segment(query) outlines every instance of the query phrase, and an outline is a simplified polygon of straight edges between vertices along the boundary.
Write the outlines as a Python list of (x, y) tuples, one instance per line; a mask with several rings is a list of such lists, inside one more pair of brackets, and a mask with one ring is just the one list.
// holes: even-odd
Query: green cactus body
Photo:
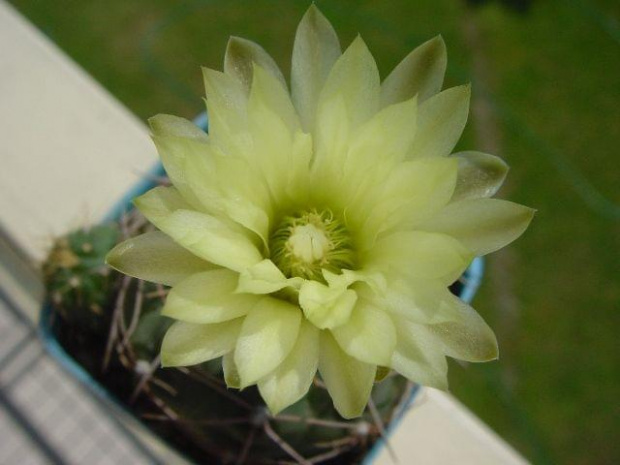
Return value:
[(113, 294), (113, 290), (118, 274), (104, 265), (103, 259), (110, 248), (120, 239), (119, 225), (107, 224), (73, 232), (55, 242), (42, 270), (48, 298), (64, 320), (91, 332), (102, 331), (107, 323), (106, 309)]

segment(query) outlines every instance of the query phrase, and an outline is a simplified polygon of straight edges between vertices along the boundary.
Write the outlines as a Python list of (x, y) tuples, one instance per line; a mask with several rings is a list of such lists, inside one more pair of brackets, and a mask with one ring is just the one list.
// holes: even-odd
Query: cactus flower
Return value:
[(499, 249), (520, 236), (534, 215), (532, 209), (492, 197), (503, 182), (508, 167), (498, 157), (478, 152), (451, 153), (464, 128), (468, 114), (470, 86), (460, 86), (441, 91), (446, 64), (445, 42), (438, 36), (415, 49), (381, 82), (375, 61), (361, 38), (355, 39), (343, 53), (332, 26), (314, 5), (309, 8), (296, 31), (289, 88), (276, 63), (257, 43), (233, 37), (228, 44), (223, 72), (203, 69), (211, 128), (208, 135), (183, 118), (159, 114), (150, 121), (153, 137), (172, 186), (155, 188), (135, 200), (136, 207), (159, 229), (119, 244), (106, 258), (111, 266), (129, 275), (171, 286), (162, 314), (176, 320), (162, 340), (161, 357), (163, 366), (189, 366), (221, 357), (227, 385), (241, 389), (255, 384), (272, 412), (277, 413), (305, 396), (318, 371), (339, 413), (347, 419), (361, 415), (379, 371), (389, 368), (420, 384), (447, 389), (447, 356), (476, 363), (497, 358), (496, 336), (474, 309), (450, 293), (447, 287), (458, 279), (474, 258)]

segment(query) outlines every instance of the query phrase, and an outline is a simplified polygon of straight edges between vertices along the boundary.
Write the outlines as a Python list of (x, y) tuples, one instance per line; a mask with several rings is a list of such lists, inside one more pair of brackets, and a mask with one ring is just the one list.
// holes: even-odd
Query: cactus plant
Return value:
[(354, 463), (360, 461), (369, 448), (385, 431), (386, 426), (406, 405), (414, 388), (413, 384), (394, 372), (382, 371), (383, 379), (376, 384), (368, 407), (361, 418), (344, 421), (337, 412), (321, 380), (317, 377), (306, 397), (277, 416), (270, 414), (255, 386), (239, 391), (227, 389), (220, 360), (189, 367), (162, 370), (159, 361), (159, 345), (172, 320), (159, 314), (168, 290), (164, 287), (105, 270), (104, 255), (117, 243), (149, 228), (138, 212), (131, 212), (118, 222), (78, 230), (56, 241), (43, 267), (49, 300), (61, 324), (56, 325), (57, 337), (66, 350), (82, 364), (99, 383), (154, 431), (199, 463), (233, 463), (262, 464), (292, 461), (303, 463)]
[[(535, 211), (507, 201), (492, 199), (504, 180), (508, 166), (496, 156), (474, 152), (451, 153), (467, 120), (470, 86), (441, 90), (446, 64), (445, 44), (439, 36), (416, 48), (381, 84), (376, 63), (362, 39), (357, 37), (343, 54), (334, 28), (315, 6), (311, 6), (298, 27), (293, 53), (291, 94), (278, 66), (258, 44), (232, 37), (227, 50), (223, 72), (203, 70), (212, 126), (209, 135), (182, 118), (162, 114), (150, 120), (151, 130), (172, 185), (156, 187), (133, 201), (148, 222), (134, 211), (116, 224), (79, 232), (58, 242), (46, 267), (49, 292), (68, 328), (59, 338), (88, 361), (84, 365), (152, 428), (203, 463), (356, 463), (409, 401), (414, 381), (447, 389), (447, 356), (475, 363), (498, 357), (496, 336), (476, 311), (447, 291), (475, 258), (503, 247), (523, 234)], [(127, 276), (101, 274), (106, 229), (120, 231), (120, 241), (105, 257), (106, 262)], [(70, 338), (82, 325), (88, 327), (93, 337)]]
[(55, 241), (42, 270), (45, 284), (50, 300), (65, 319), (87, 331), (99, 331), (106, 322), (107, 316), (104, 311), (111, 296), (111, 289), (118, 274), (103, 264), (103, 257), (118, 240), (120, 232), (117, 224), (107, 224), (88, 228), (79, 229)]

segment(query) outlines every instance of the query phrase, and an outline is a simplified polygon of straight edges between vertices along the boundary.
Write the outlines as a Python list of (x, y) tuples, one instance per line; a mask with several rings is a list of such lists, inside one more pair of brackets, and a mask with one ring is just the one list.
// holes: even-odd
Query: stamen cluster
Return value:
[(324, 269), (338, 274), (343, 269), (354, 269), (355, 261), (355, 253), (350, 235), (343, 221), (335, 217), (332, 211), (328, 209), (319, 212), (313, 209), (284, 217), (271, 235), (270, 246), (271, 259), (287, 278), (296, 277), (324, 282), (322, 271)]

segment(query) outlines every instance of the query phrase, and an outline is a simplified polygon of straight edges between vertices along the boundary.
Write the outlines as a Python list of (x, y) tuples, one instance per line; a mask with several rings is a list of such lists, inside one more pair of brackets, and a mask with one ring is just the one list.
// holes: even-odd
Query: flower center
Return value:
[(353, 269), (355, 260), (355, 254), (350, 236), (342, 221), (336, 218), (330, 210), (326, 210), (320, 213), (312, 210), (284, 217), (271, 236), (270, 243), (271, 259), (287, 277), (300, 277), (314, 280), (323, 281), (322, 268), (337, 273), (344, 269)]

